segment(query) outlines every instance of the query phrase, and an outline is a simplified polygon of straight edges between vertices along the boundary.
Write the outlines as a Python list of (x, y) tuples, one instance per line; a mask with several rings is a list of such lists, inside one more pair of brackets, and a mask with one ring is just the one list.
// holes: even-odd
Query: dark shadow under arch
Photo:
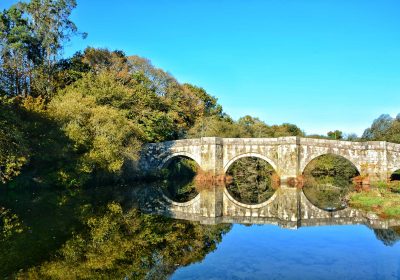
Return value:
[(395, 171), (391, 174), (390, 178), (390, 181), (400, 181), (400, 169), (399, 169)]

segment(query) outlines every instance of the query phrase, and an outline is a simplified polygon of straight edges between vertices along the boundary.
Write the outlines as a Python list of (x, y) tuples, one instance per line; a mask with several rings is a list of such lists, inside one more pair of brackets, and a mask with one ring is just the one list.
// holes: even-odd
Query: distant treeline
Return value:
[[(89, 181), (109, 179), (120, 180), (127, 174), (125, 170), (131, 170), (138, 157), (141, 144), (183, 138), (207, 136), (236, 137), (260, 137), (305, 136), (304, 132), (294, 124), (268, 125), (256, 117), (246, 116), (235, 121), (225, 113), (215, 98), (198, 86), (180, 83), (170, 74), (153, 66), (149, 60), (136, 56), (127, 56), (121, 51), (112, 51), (105, 49), (88, 48), (67, 59), (62, 58), (63, 45), (74, 36), (84, 36), (70, 19), (70, 15), (77, 3), (73, 0), (32, 0), (28, 2), (21, 2), (0, 13), (0, 182), (10, 184), (30, 184), (61, 185), (69, 187), (81, 186)], [(384, 114), (365, 132), (362, 138), (400, 142), (400, 118), (392, 119)], [(343, 138), (341, 131), (332, 131), (327, 137), (335, 139)]]

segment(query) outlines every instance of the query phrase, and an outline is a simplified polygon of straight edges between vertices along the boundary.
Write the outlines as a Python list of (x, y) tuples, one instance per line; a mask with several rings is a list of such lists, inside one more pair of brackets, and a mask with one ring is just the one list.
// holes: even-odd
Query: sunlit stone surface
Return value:
[(224, 174), (232, 163), (242, 157), (258, 157), (267, 161), (283, 180), (301, 175), (309, 162), (315, 158), (324, 154), (332, 154), (341, 156), (351, 161), (361, 174), (368, 174), (372, 180), (386, 180), (392, 173), (400, 168), (400, 144), (395, 144), (382, 141), (356, 142), (295, 137), (263, 138), (228, 138), (205, 137), (198, 139), (188, 139), (149, 144), (144, 147), (140, 165), (144, 171), (156, 170), (164, 166), (168, 161), (177, 156), (183, 156), (193, 159), (203, 170), (216, 174)]

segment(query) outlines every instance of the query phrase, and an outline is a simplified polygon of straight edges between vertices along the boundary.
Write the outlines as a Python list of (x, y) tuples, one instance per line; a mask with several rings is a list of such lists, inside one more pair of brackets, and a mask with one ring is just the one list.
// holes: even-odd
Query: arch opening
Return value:
[(302, 175), (304, 180), (303, 188), (303, 192), (309, 201), (318, 208), (329, 211), (334, 211), (341, 210), (347, 207), (347, 202), (346, 197), (348, 193), (354, 190), (353, 178), (359, 176), (360, 174), (356, 166), (346, 158), (338, 155), (330, 154), (325, 154), (317, 157), (310, 161), (305, 168)]
[(399, 169), (395, 171), (391, 174), (390, 178), (390, 181), (399, 181), (400, 183), (400, 169)]
[(277, 170), (277, 168), (274, 162), (268, 158), (262, 155), (255, 153), (246, 153), (234, 157), (227, 163), (226, 163), (224, 167), (224, 171), (226, 174), (231, 165), (241, 158), (245, 158), (252, 157), (261, 159), (265, 161), (271, 165), (274, 170)]
[(175, 155), (164, 162), (161, 171), (162, 177), (162, 181), (161, 188), (164, 194), (170, 199), (175, 202), (181, 202), (179, 203), (187, 202), (195, 198), (198, 194), (195, 183), (195, 177), (200, 167), (199, 166), (196, 161), (189, 157), (184, 155)]
[(226, 172), (229, 179), (226, 188), (229, 194), (236, 200), (241, 203), (252, 205), (260, 204), (270, 199), (275, 192), (279, 184), (279, 181), (275, 171), (271, 164), (264, 160), (258, 157), (251, 156), (249, 157), (241, 157), (230, 164)]

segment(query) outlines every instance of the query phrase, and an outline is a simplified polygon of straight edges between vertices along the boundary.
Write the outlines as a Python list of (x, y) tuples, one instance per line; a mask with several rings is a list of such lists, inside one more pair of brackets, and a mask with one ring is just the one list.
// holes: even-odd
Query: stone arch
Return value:
[(173, 158), (178, 157), (185, 157), (190, 159), (196, 162), (199, 167), (201, 167), (200, 160), (200, 159), (193, 155), (187, 152), (183, 151), (179, 152), (175, 152), (169, 155), (161, 161), (162, 162), (158, 165), (158, 169), (161, 169), (167, 165)]
[(236, 161), (241, 158), (248, 157), (254, 157), (259, 158), (264, 160), (272, 166), (276, 173), (277, 171), (277, 165), (269, 158), (263, 155), (256, 153), (245, 153), (236, 156), (232, 158), (225, 164), (224, 169), (224, 173), (226, 173), (231, 165)]
[(309, 164), (310, 162), (319, 157), (325, 155), (333, 155), (341, 157), (349, 161), (357, 170), (360, 175), (361, 173), (361, 166), (353, 160), (350, 156), (343, 154), (339, 152), (327, 151), (328, 152), (324, 152), (313, 155), (306, 160), (300, 167), (300, 174), (303, 174), (306, 168)]
[[(304, 184), (301, 193), (303, 200), (307, 202), (310, 209), (315, 213), (329, 213), (334, 212), (336, 213), (343, 210), (347, 208), (347, 203), (343, 204), (343, 196), (347, 194), (340, 191), (349, 191), (350, 182), (348, 182), (349, 186), (344, 183), (343, 185), (331, 185), (332, 189), (330, 190), (338, 193), (335, 193), (335, 198), (331, 198), (327, 200), (323, 198), (320, 202), (318, 193), (325, 195), (325, 191), (315, 193), (315, 185), (313, 184), (308, 185), (306, 182), (309, 180), (304, 180)], [(306, 175), (305, 172), (308, 166), (315, 160), (323, 156), (330, 155), (338, 157), (345, 160), (357, 171), (358, 175), (360, 175), (360, 168), (356, 166), (354, 162), (346, 156), (340, 154), (334, 153), (322, 153), (317, 156), (312, 157), (300, 170), (302, 175)], [(319, 209), (317, 212), (313, 210)], [(349, 177), (345, 179), (350, 179)], [(309, 192), (310, 190), (311, 194)]]

